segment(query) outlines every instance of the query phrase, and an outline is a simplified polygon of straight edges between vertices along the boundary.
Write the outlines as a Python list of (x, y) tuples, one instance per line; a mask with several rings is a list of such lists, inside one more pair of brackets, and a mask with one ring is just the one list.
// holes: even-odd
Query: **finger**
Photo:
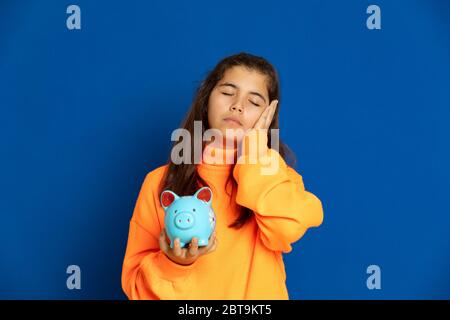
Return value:
[(278, 107), (279, 102), (280, 101), (276, 100), (275, 101), (272, 112), (271, 116), (273, 119), (274, 114), (275, 114)]
[(189, 251), (188, 251), (190, 256), (196, 256), (198, 253), (198, 240), (195, 236), (190, 243)]
[(266, 125), (267, 120), (270, 115), (272, 108), (270, 105), (269, 108), (268, 106), (262, 115), (261, 120), (261, 121), (259, 129), (264, 129), (266, 128), (265, 123)]
[(181, 250), (182, 252), (180, 245), (180, 240), (181, 239), (177, 238), (174, 241), (174, 245), (173, 252), (174, 256), (179, 257), (181, 256)]
[(218, 245), (218, 239), (216, 238), (215, 240), (211, 242), (211, 246), (207, 247), (209, 248), (205, 248), (206, 250), (201, 254), (205, 255), (211, 253), (215, 251)]
[(200, 249), (199, 250), (199, 254), (205, 254), (209, 252), (210, 250), (217, 242), (216, 232), (214, 232), (209, 240), (209, 241), (207, 246)]
[(254, 126), (254, 129), (258, 129), (263, 128), (263, 126), (266, 120), (268, 113), (270, 110), (270, 106), (269, 106), (265, 108), (265, 109), (262, 113), (257, 121)]
[[(217, 233), (216, 234), (216, 230), (214, 230), (210, 238), (211, 241), (215, 241)], [(208, 245), (210, 245), (209, 242)]]
[(208, 253), (212, 252), (216, 250), (219, 242), (218, 239), (215, 239), (213, 246), (208, 250)]
[(165, 231), (163, 230), (162, 230), (159, 237), (159, 242), (160, 248), (162, 251), (166, 253), (168, 250), (168, 246), (165, 235)]
[(209, 242), (208, 240), (208, 245), (204, 248), (208, 248), (211, 247), (212, 243), (215, 241), (216, 237), (216, 230), (214, 230), (210, 237)]
[(274, 113), (275, 113), (277, 103), (275, 99), (270, 105), (268, 108), (269, 110), (267, 115), (264, 120), (263, 129), (268, 129), (272, 121)]
[(270, 109), (266, 118), (265, 119), (264, 125), (263, 125), (265, 129), (267, 129), (269, 128), (273, 118), (274, 113), (275, 113), (277, 102), (277, 100), (273, 100), (270, 104), (268, 108)]
[(166, 243), (169, 244), (171, 243), (171, 240), (167, 233), (167, 231), (164, 227), (163, 231), (165, 238)]
[(265, 128), (269, 128), (272, 121), (278, 104), (278, 100), (275, 100), (271, 103), (269, 115), (267, 117), (265, 125)]
[(276, 108), (276, 106), (277, 106), (279, 101), (276, 99), (274, 99), (270, 104), (270, 105), (272, 108)]

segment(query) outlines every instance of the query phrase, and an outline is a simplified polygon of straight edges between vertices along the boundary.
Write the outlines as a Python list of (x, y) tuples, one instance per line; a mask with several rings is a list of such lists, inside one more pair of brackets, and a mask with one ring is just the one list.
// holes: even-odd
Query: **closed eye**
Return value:
[(250, 101), (252, 104), (259, 107), (260, 105), (252, 101)]
[(223, 95), (232, 96), (233, 94), (222, 92)]

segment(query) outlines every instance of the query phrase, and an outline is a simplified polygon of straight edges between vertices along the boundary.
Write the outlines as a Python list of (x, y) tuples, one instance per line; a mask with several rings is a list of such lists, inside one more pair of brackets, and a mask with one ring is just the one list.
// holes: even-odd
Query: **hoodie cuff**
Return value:
[(153, 264), (153, 268), (150, 268), (159, 278), (171, 281), (177, 281), (182, 280), (189, 276), (197, 264), (197, 260), (193, 263), (189, 265), (180, 265), (168, 258), (164, 252), (160, 250), (156, 254), (152, 253), (143, 259), (141, 263), (141, 267), (148, 268), (149, 264)]

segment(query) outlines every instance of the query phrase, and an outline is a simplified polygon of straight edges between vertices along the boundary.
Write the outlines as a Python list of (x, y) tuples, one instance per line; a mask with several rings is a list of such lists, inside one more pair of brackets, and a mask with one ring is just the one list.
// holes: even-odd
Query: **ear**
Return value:
[(161, 204), (165, 211), (176, 199), (177, 199), (180, 197), (173, 192), (169, 190), (166, 190), (162, 192), (160, 199)]
[(212, 192), (210, 188), (208, 187), (201, 187), (194, 195), (195, 197), (205, 202), (210, 205), (212, 200)]

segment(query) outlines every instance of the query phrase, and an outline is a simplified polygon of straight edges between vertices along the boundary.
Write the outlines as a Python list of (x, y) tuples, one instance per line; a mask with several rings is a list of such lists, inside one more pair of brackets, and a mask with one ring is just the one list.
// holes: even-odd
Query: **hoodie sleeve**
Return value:
[(179, 265), (171, 260), (160, 250), (159, 243), (159, 235), (163, 226), (161, 220), (164, 216), (162, 211), (162, 216), (158, 215), (158, 210), (162, 210), (159, 205), (159, 199), (157, 189), (160, 178), (149, 173), (146, 177), (139, 193), (138, 197), (130, 223), (128, 241), (122, 271), (122, 288), (129, 299), (164, 300), (185, 298), (187, 293), (191, 292), (190, 272), (195, 266), (196, 262), (188, 266)]
[(292, 168), (287, 165), (279, 153), (273, 149), (267, 149), (267, 153), (252, 162), (247, 151), (240, 157), (233, 171), (233, 175), (238, 185), (236, 199), (237, 203), (250, 209), (254, 212), (256, 221), (258, 225), (260, 238), (266, 247), (275, 251), (290, 252), (292, 249), (291, 244), (299, 240), (309, 227), (316, 227), (322, 224), (323, 218), (323, 210), (321, 202), (314, 194), (305, 190), (302, 177)]

